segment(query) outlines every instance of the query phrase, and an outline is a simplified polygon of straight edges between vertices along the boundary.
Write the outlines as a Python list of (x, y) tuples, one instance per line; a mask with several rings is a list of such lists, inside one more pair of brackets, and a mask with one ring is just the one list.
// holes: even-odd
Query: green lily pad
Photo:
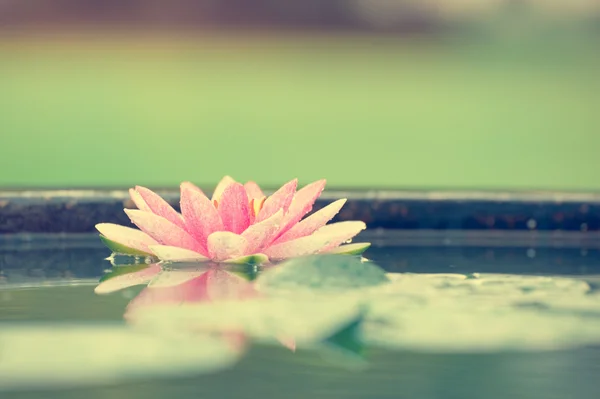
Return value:
[(405, 274), (390, 275), (392, 283), (372, 290), (367, 298), (369, 314), (361, 335), (367, 345), (380, 346), (388, 349), (448, 353), (515, 351), (537, 351), (560, 350), (600, 344), (600, 301), (591, 291), (589, 285), (580, 279), (552, 276), (503, 275), (481, 274), (476, 278), (457, 274)]
[(117, 242), (111, 240), (104, 236), (105, 235), (100, 234), (99, 236), (104, 245), (108, 247), (113, 253), (124, 255), (143, 256), (155, 256), (148, 252), (142, 251), (137, 249), (131, 248)]
[(218, 337), (206, 335), (177, 335), (176, 338), (129, 328), (125, 326), (101, 326), (59, 325), (51, 326), (35, 325), (31, 326), (1, 325), (0, 330), (0, 391), (39, 388), (47, 389), (102, 385), (131, 380), (151, 380), (158, 377), (189, 376), (221, 370), (234, 364), (241, 354), (239, 349)]
[(338, 330), (323, 340), (322, 344), (318, 346), (322, 357), (327, 361), (339, 367), (350, 369), (364, 369), (368, 364), (365, 355), (365, 344), (361, 337), (361, 331), (365, 318), (365, 314), (359, 311), (355, 318), (349, 320), (347, 324), (342, 324)]
[(232, 264), (247, 265), (260, 265), (265, 263), (269, 261), (269, 259), (266, 255), (258, 253), (258, 254), (249, 255), (236, 258), (228, 260), (224, 263)]
[(293, 291), (302, 290), (337, 291), (368, 287), (384, 284), (389, 282), (386, 272), (372, 262), (363, 262), (355, 257), (332, 255), (319, 255), (292, 259), (282, 263), (266, 271), (257, 278), (257, 288), (262, 291)]
[(248, 264), (243, 264), (239, 265), (226, 265), (229, 266), (223, 269), (242, 278), (249, 281), (254, 281), (260, 273), (260, 269), (258, 265)]
[(356, 298), (347, 298), (334, 295), (329, 295), (319, 298), (306, 298), (300, 301), (296, 298), (264, 297), (242, 300), (228, 300), (178, 304), (177, 306), (167, 305), (144, 308), (135, 313), (130, 320), (139, 327), (149, 331), (170, 331), (174, 332), (193, 331), (209, 331), (214, 332), (237, 331), (256, 341), (280, 345), (281, 339), (293, 340), (299, 348), (344, 347), (348, 351), (354, 350), (354, 344), (348, 339), (354, 334), (355, 322), (361, 312), (361, 308)]
[(364, 351), (364, 344), (360, 339), (360, 329), (365, 319), (365, 315), (362, 312), (357, 314), (355, 318), (350, 320), (347, 324), (343, 325), (336, 331), (328, 337), (325, 338), (323, 342), (327, 345), (352, 354), (358, 356), (362, 356)]

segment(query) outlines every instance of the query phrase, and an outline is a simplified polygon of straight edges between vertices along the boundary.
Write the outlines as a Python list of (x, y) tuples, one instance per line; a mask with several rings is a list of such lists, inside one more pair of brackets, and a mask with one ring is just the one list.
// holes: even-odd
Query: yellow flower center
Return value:
[[(264, 195), (263, 197), (255, 199), (250, 199), (249, 204), (250, 209), (253, 213), (254, 217), (256, 217), (262, 208), (265, 202), (266, 198)], [(213, 202), (215, 208), (218, 209), (219, 203), (217, 199), (214, 199)]]
[(255, 217), (257, 216), (259, 212), (262, 208), (266, 199), (267, 198), (263, 196), (263, 197), (255, 199), (251, 199), (249, 204), (250, 204), (251, 211), (252, 210)]

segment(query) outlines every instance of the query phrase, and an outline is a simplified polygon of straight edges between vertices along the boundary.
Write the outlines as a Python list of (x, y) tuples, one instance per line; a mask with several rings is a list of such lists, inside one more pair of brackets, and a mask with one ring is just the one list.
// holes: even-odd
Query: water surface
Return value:
[[(188, 266), (159, 271), (153, 282), (127, 287), (102, 296), (94, 292), (99, 280), (112, 265), (104, 259), (110, 254), (92, 236), (52, 237), (41, 240), (3, 239), (0, 249), (0, 344), (5, 347), (0, 367), (6, 371), (0, 382), (3, 398), (206, 397), (251, 398), (256, 397), (405, 398), (595, 398), (599, 388), (600, 298), (597, 292), (600, 273), (600, 252), (587, 244), (529, 246), (509, 240), (469, 242), (450, 236), (443, 240), (386, 240), (364, 254), (387, 271), (390, 282), (382, 285), (374, 274), (341, 276), (346, 272), (315, 268), (309, 274), (259, 280), (259, 291), (269, 297), (254, 303), (246, 287), (247, 271)], [(308, 286), (306, 276), (318, 276), (314, 280), (327, 282), (329, 270), (339, 274), (338, 285), (360, 283), (363, 287)], [(189, 337), (190, 329), (212, 327), (211, 337)], [(152, 265), (141, 264), (132, 273), (151, 270)], [(18, 343), (30, 345), (19, 353)], [(298, 286), (290, 289), (290, 280)]]

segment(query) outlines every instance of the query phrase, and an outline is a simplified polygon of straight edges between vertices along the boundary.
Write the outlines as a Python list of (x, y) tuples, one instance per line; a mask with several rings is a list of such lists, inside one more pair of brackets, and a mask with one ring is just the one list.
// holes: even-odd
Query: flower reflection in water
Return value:
[[(131, 287), (136, 285), (147, 284), (138, 295), (131, 300), (126, 309), (124, 316), (126, 320), (132, 324), (136, 324), (136, 316), (142, 312), (151, 312), (153, 308), (162, 309), (185, 304), (227, 302), (241, 302), (261, 297), (260, 293), (256, 290), (252, 281), (258, 271), (254, 265), (227, 265), (212, 263), (181, 263), (161, 266), (161, 264), (116, 266), (104, 276), (95, 290), (97, 294), (106, 294)], [(215, 332), (208, 323), (200, 328), (190, 326), (190, 330), (199, 333), (217, 333), (223, 338), (239, 349), (243, 349), (247, 340), (243, 331), (220, 330)], [(291, 337), (281, 337), (277, 339), (287, 348), (295, 350), (295, 340)]]
[(101, 280), (95, 291), (99, 294), (106, 294), (138, 285), (146, 285), (128, 304), (124, 316), (128, 324), (156, 331), (167, 331), (171, 334), (204, 334), (217, 335), (238, 350), (243, 351), (251, 340), (274, 342), (296, 352), (299, 337), (303, 346), (312, 348), (351, 352), (359, 357), (362, 348), (355, 338), (360, 322), (353, 310), (357, 308), (352, 304), (338, 306), (337, 302), (325, 309), (320, 301), (292, 296), (282, 297), (257, 290), (255, 280), (259, 273), (258, 266), (250, 264), (240, 265), (189, 262), (160, 264), (115, 266)]

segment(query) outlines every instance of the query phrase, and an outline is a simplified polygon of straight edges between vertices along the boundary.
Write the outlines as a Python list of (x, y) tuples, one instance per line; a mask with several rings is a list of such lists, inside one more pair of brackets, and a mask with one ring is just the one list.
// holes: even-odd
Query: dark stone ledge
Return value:
[[(531, 192), (423, 191), (326, 191), (313, 208), (319, 209), (338, 198), (348, 198), (348, 202), (335, 220), (364, 220), (370, 228), (448, 230), (487, 230), (600, 231), (600, 194), (585, 193)], [(0, 191), (0, 233), (16, 233), (93, 232), (95, 223), (106, 222), (131, 225), (122, 208), (134, 208), (126, 190), (49, 190), (15, 191)], [(178, 210), (179, 193), (175, 190), (156, 190)]]

